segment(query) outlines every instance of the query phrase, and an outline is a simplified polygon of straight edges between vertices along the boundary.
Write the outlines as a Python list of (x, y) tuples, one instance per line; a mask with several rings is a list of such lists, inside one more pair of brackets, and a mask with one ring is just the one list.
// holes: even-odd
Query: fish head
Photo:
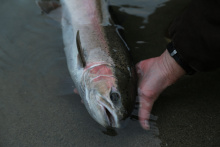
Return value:
[(135, 101), (135, 91), (136, 87), (133, 81), (132, 77), (125, 74), (116, 68), (104, 67), (98, 70), (103, 70), (105, 71), (110, 70), (111, 74), (102, 71), (95, 75), (96, 76), (92, 75), (92, 79), (90, 75), (89, 83), (88, 81), (86, 87), (86, 107), (91, 116), (100, 124), (105, 127), (120, 128), (124, 126), (124, 123), (126, 119), (131, 113), (133, 109)]

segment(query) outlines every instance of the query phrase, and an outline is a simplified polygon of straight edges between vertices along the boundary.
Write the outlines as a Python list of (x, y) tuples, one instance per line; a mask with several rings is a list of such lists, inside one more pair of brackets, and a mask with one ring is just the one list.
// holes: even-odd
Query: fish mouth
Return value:
[(104, 112), (104, 115), (108, 124), (109, 125), (105, 127), (110, 127), (115, 128), (119, 127), (117, 122), (117, 118), (115, 113), (113, 112), (108, 108), (101, 104), (101, 106)]
[(113, 115), (108, 111), (109, 110), (105, 108), (104, 107), (105, 111), (107, 117), (108, 123), (110, 127), (114, 127), (115, 125), (115, 121)]

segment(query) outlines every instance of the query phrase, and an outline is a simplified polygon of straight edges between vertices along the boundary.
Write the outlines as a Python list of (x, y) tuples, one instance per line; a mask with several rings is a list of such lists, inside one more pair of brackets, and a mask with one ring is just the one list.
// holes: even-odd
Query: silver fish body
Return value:
[(136, 82), (134, 68), (129, 55), (128, 49), (118, 33), (118, 29), (111, 19), (108, 9), (107, 4), (105, 0), (61, 0), (62, 10), (62, 27), (65, 50), (69, 72), (80, 95), (90, 115), (100, 124), (105, 127), (111, 127), (120, 128), (122, 123), (130, 114), (132, 112), (135, 101), (136, 91)]

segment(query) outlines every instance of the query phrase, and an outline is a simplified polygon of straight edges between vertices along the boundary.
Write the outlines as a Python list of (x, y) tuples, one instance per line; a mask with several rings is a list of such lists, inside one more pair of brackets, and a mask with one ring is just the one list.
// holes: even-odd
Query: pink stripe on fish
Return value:
[(92, 16), (92, 24), (96, 33), (97, 33), (98, 37), (98, 40), (99, 38), (102, 44), (105, 48), (109, 47), (107, 45), (107, 43), (102, 29), (101, 22), (102, 24), (101, 19), (103, 19), (98, 17), (103, 15), (98, 15), (98, 8), (96, 8), (96, 0), (88, 0), (88, 6), (87, 4), (88, 8), (87, 6), (88, 9), (87, 9), (90, 14), (92, 14), (93, 18)]

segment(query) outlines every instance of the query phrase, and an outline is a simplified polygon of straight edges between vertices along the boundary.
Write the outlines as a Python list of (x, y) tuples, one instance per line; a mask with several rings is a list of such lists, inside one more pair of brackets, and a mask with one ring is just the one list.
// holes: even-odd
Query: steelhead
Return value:
[[(85, 106), (92, 118), (105, 127), (109, 127), (120, 128), (123, 121), (130, 116), (135, 103), (136, 91), (136, 81), (134, 67), (131, 60), (127, 46), (121, 38), (118, 32), (118, 27), (113, 22), (109, 13), (106, 0), (60, 0), (62, 11), (61, 23), (62, 25), (63, 39), (65, 47), (65, 51), (69, 72), (80, 95), (83, 100)], [(50, 8), (53, 7), (54, 3), (50, 3)]]

